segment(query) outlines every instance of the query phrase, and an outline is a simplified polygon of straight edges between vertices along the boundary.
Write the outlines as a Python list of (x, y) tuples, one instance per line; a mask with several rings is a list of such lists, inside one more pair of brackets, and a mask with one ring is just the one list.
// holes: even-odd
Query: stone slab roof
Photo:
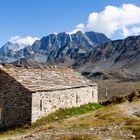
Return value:
[(2, 66), (4, 65), (0, 65), (0, 70), (1, 70), (5, 71), (8, 75), (12, 77), (22, 85), (29, 90), (33, 92), (39, 91), (54, 90), (59, 90), (69, 88), (73, 88), (85, 86), (92, 86), (96, 85), (96, 84), (84, 77), (79, 73), (70, 68), (55, 68), (51, 67), (47, 68), (32, 68), (16, 67), (8, 65)]

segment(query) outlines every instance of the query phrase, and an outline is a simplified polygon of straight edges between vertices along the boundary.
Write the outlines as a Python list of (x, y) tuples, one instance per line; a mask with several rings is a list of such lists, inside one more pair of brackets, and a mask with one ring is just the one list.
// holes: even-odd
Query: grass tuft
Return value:
[(62, 120), (66, 118), (75, 116), (87, 113), (91, 111), (97, 110), (98, 109), (102, 107), (102, 105), (93, 103), (89, 103), (89, 104), (82, 105), (79, 107), (66, 108), (64, 109), (61, 108), (55, 112), (48, 115), (49, 116), (43, 117), (35, 122), (33, 123), (31, 127), (38, 127), (38, 126), (54, 122)]

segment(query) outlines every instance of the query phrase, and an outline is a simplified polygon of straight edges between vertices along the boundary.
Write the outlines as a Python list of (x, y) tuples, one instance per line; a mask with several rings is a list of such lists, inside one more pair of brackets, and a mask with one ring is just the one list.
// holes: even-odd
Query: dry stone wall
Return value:
[(30, 91), (23, 86), (12, 77), (4, 71), (2, 70), (0, 70), (0, 130), (4, 130), (2, 129), (13, 127), (20, 126), (24, 125), (28, 123), (29, 125), (31, 122), (31, 101), (32, 103), (31, 95)]
[(66, 89), (57, 90), (42, 92), (37, 92), (32, 94), (32, 122), (33, 122), (40, 118), (40, 117), (48, 115), (48, 114), (57, 110), (60, 108), (64, 108), (75, 107), (85, 104), (92, 103), (97, 103), (98, 101), (98, 93), (97, 86), (84, 86), (86, 87), (81, 87)]

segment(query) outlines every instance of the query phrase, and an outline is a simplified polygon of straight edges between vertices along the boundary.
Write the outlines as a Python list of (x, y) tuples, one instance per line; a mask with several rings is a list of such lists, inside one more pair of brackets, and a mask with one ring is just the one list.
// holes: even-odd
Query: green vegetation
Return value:
[(68, 108), (62, 109), (57, 110), (56, 112), (52, 113), (45, 117), (43, 117), (35, 122), (36, 123), (33, 123), (31, 127), (35, 127), (46, 124), (53, 122), (59, 121), (69, 117), (71, 117), (87, 113), (98, 109), (102, 107), (102, 105), (98, 104), (89, 103), (89, 104), (82, 105), (79, 107)]
[(76, 119), (65, 120), (59, 123), (60, 124), (56, 126), (58, 127), (56, 128), (66, 130), (71, 129), (75, 129), (73, 130), (77, 129), (84, 128), (84, 129), (92, 127), (103, 126), (108, 126), (113, 124), (111, 123), (121, 123), (127, 120), (128, 119), (127, 116), (122, 115), (118, 113), (117, 105), (115, 105), (111, 106), (113, 105), (109, 106), (103, 107), (101, 109), (97, 110), (94, 112), (92, 112), (92, 116), (90, 113), (79, 117)]
[(47, 125), (51, 123), (59, 121), (69, 117), (76, 116), (83, 114), (88, 113), (92, 111), (96, 110), (102, 107), (103, 106), (99, 104), (95, 104), (91, 103), (90, 104), (86, 104), (79, 107), (68, 108), (64, 109), (60, 109), (53, 113), (52, 113), (45, 117), (43, 117), (35, 122), (30, 126), (26, 126), (19, 128), (17, 128), (17, 129), (5, 132), (3, 132), (0, 134), (0, 138), (13, 136), (14, 135), (19, 134), (26, 133), (35, 128), (38, 127), (45, 125)]

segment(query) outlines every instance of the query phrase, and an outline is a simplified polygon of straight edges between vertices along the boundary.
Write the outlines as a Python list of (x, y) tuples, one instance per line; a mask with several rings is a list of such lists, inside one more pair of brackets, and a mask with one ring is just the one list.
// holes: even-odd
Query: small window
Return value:
[(40, 111), (42, 111), (42, 100), (40, 100)]
[(94, 99), (95, 95), (93, 90), (92, 93), (92, 99)]
[(76, 103), (78, 103), (78, 99), (79, 99), (78, 95), (76, 95)]

